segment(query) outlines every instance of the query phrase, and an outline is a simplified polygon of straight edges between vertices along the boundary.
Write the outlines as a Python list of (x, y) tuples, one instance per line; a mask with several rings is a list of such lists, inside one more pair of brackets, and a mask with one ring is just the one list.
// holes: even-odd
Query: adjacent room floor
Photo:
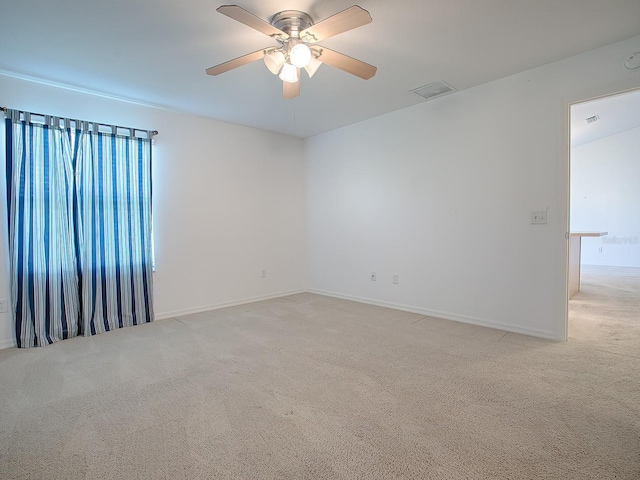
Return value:
[(569, 301), (569, 328), (568, 332), (570, 341), (589, 344), (595, 348), (619, 354), (640, 357), (639, 341), (640, 333), (640, 268), (614, 267), (583, 265), (581, 269), (581, 290)]
[(638, 319), (639, 280), (637, 276), (592, 274), (585, 267), (582, 291), (571, 302), (570, 341), (559, 343), (311, 294), (304, 294), (177, 318), (87, 338), (77, 338), (39, 349), (0, 351), (0, 479), (166, 478), (275, 479), (423, 478), (436, 479), (637, 479), (640, 475), (640, 323)]

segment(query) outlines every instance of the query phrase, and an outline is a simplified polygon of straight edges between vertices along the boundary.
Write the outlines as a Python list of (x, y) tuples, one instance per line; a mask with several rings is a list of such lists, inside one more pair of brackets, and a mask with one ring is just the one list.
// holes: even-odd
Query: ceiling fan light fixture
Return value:
[(290, 83), (295, 83), (298, 81), (297, 68), (290, 63), (285, 63), (280, 73), (279, 77), (282, 81)]
[(304, 68), (308, 74), (309, 78), (313, 77), (313, 76), (322, 64), (323, 63), (316, 58), (312, 56), (309, 62)]
[(312, 53), (308, 46), (303, 43), (297, 43), (293, 47), (289, 53), (290, 60), (293, 65), (298, 68), (303, 68), (307, 66), (312, 57)]
[(274, 75), (278, 75), (286, 61), (286, 58), (283, 52), (279, 50), (274, 50), (264, 55), (264, 62), (267, 67)]
[(324, 63), (365, 80), (369, 79), (375, 75), (377, 67), (321, 46), (316, 43), (334, 36), (371, 23), (371, 15), (361, 7), (354, 5), (320, 21), (314, 23), (309, 14), (296, 10), (286, 10), (276, 13), (268, 22), (237, 5), (222, 5), (216, 9), (220, 13), (253, 29), (278, 42), (279, 46), (269, 46), (206, 69), (207, 75), (216, 76), (255, 61), (262, 59), (268, 69), (282, 80), (283, 88), (283, 98), (290, 99), (300, 96), (300, 69), (305, 68), (309, 77), (313, 76), (319, 67)]

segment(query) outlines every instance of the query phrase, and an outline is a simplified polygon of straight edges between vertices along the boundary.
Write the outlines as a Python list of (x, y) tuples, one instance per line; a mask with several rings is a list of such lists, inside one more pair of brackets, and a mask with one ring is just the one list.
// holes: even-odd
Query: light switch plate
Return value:
[(544, 211), (532, 211), (531, 214), (531, 224), (546, 224), (547, 222), (547, 215), (546, 211), (542, 210)]

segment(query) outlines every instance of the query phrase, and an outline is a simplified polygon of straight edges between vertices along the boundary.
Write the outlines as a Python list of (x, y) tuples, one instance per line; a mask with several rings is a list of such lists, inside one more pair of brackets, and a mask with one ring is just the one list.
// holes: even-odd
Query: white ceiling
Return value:
[[(571, 110), (571, 145), (576, 146), (587, 143), (628, 130), (640, 127), (640, 90), (605, 97), (572, 105)], [(595, 121), (590, 123), (585, 120), (595, 116), (599, 118)]]
[[(324, 64), (311, 80), (303, 75), (300, 97), (289, 101), (281, 99), (281, 82), (259, 61), (215, 77), (205, 75), (205, 68), (273, 44), (273, 40), (215, 11), (218, 6), (235, 0), (135, 0), (90, 1), (82, 0), (0, 0), (3, 39), (0, 43), (0, 70), (237, 123), (301, 137), (306, 137), (425, 101), (409, 91), (440, 79), (461, 90), (612, 43), (640, 35), (640, 0), (360, 0), (356, 3), (371, 13), (373, 23), (320, 42), (326, 46), (379, 67), (376, 76), (366, 82)], [(304, 10), (317, 22), (352, 5), (355, 0), (237, 0), (240, 6), (266, 20), (283, 9)]]

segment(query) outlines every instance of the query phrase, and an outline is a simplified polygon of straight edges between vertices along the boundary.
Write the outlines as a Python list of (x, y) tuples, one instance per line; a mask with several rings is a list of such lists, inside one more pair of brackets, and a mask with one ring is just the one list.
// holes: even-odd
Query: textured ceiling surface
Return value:
[[(289, 101), (281, 98), (281, 81), (270, 73), (260, 60), (213, 78), (204, 72), (209, 67), (276, 43), (272, 39), (215, 11), (224, 2), (211, 0), (152, 0), (88, 2), (84, 0), (0, 0), (3, 40), (0, 44), (0, 70), (236, 123), (301, 137), (310, 136), (425, 101), (409, 91), (440, 79), (461, 90), (606, 45), (640, 35), (640, 0), (393, 0), (361, 0), (356, 3), (371, 13), (373, 23), (320, 42), (325, 46), (379, 67), (376, 76), (366, 82), (324, 64), (311, 80), (303, 74), (300, 97)], [(236, 4), (266, 20), (285, 8), (306, 11), (317, 22), (354, 4), (352, 0), (238, 0)]]

